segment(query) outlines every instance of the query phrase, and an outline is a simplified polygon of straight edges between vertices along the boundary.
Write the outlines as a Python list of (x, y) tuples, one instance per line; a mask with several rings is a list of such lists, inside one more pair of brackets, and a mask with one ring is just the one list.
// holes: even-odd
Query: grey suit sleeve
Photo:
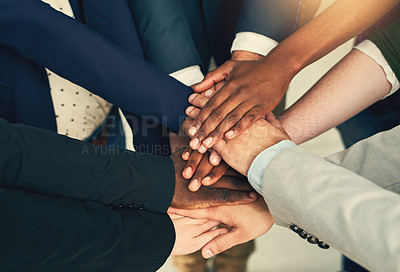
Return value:
[[(400, 137), (396, 136), (400, 134), (400, 127), (397, 127), (389, 131), (380, 133), (375, 136), (359, 142), (355, 144), (346, 150), (332, 155), (324, 159), (332, 163), (345, 168), (362, 176), (383, 188), (394, 192), (400, 194), (399, 166), (400, 166)], [(385, 178), (381, 177), (384, 172)]]
[[(399, 128), (387, 132), (377, 135), (353, 147), (353, 149), (337, 155), (329, 160), (346, 166), (350, 169), (365, 175), (376, 180), (369, 180), (349, 170), (329, 162), (299, 147), (293, 147), (282, 152), (270, 163), (265, 172), (263, 180), (263, 196), (277, 224), (285, 226), (296, 225), (327, 243), (372, 271), (400, 271), (400, 196), (382, 188), (370, 181), (390, 180), (395, 178), (395, 173), (399, 168), (396, 149), (400, 139)], [(351, 163), (353, 156), (362, 162)], [(362, 167), (364, 161), (372, 170)]]

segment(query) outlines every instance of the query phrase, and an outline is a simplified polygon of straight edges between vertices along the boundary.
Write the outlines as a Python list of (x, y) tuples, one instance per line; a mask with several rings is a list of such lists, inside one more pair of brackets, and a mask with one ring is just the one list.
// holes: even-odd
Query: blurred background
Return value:
[[(340, 271), (341, 263), (340, 254), (332, 248), (328, 250), (322, 250), (315, 246), (308, 243), (289, 230), (275, 225), (268, 233), (256, 240), (256, 250), (249, 259), (248, 268), (248, 272), (309, 272)], [(287, 107), (291, 105), (298, 99), (328, 71), (333, 66), (351, 50), (353, 41), (349, 41), (319, 61), (303, 70), (293, 81), (288, 91), (287, 100)], [(324, 157), (337, 152), (343, 150), (343, 145), (337, 130), (333, 129), (302, 145), (306, 149), (320, 156)], [(172, 263), (169, 259), (159, 272), (176, 272)], [(317, 14), (322, 11), (334, 2), (334, 0), (323, 0)]]

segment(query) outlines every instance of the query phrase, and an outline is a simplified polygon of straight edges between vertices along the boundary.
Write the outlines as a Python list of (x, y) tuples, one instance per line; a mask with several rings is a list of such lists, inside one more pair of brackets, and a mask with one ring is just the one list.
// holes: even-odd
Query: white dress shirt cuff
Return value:
[(383, 98), (381, 99), (384, 99), (391, 95), (399, 89), (400, 85), (399, 79), (398, 79), (388, 63), (379, 49), (372, 41), (368, 40), (365, 40), (356, 46), (354, 48), (362, 52), (372, 58), (377, 64), (381, 66), (385, 73), (387, 79), (392, 86), (390, 93)]
[(248, 179), (252, 187), (260, 194), (262, 194), (263, 177), (266, 169), (272, 160), (284, 150), (297, 145), (293, 142), (288, 140), (284, 140), (268, 148), (259, 154), (252, 163), (249, 169), (248, 174)]
[(250, 52), (265, 56), (273, 49), (278, 45), (278, 42), (263, 35), (251, 32), (241, 32), (237, 33), (231, 48), (231, 53), (238, 50), (241, 50)]
[(204, 79), (204, 77), (203, 73), (202, 73), (199, 65), (195, 65), (177, 71), (170, 74), (169, 75), (184, 84), (188, 86), (191, 86), (200, 82)]

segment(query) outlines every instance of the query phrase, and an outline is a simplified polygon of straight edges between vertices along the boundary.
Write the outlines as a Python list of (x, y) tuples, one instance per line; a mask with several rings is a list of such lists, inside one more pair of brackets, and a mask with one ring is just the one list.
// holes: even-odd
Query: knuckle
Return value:
[(216, 121), (220, 121), (222, 118), (223, 117), (223, 113), (219, 110), (215, 110), (211, 115), (211, 118)]
[(253, 121), (256, 120), (257, 116), (257, 113), (255, 112), (251, 112), (247, 114), (246, 117), (249, 121)]
[(237, 113), (232, 113), (230, 114), (229, 114), (227, 118), (229, 122), (234, 123), (238, 122), (239, 118), (239, 114)]
[(216, 107), (216, 105), (214, 101), (213, 100), (209, 100), (205, 105), (204, 108), (210, 110), (214, 110)]

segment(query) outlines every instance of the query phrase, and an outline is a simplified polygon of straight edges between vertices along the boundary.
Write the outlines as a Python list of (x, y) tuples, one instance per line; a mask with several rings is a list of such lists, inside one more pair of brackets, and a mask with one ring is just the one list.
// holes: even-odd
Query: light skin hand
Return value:
[[(247, 175), (249, 169), (251, 164), (258, 154), (270, 147), (283, 140), (290, 140), (290, 138), (283, 128), (280, 122), (274, 117), (272, 113), (268, 113), (266, 119), (260, 119), (252, 126), (242, 134), (234, 139), (230, 140), (223, 139), (214, 146), (214, 148), (222, 157), (226, 163), (243, 175)], [(195, 94), (194, 104), (201, 108), (206, 103), (206, 99)], [(189, 113), (189, 115), (196, 115), (200, 108), (193, 107)]]
[(224, 234), (229, 231), (225, 229), (219, 229), (211, 230), (220, 224), (220, 222), (214, 220), (204, 219), (194, 219), (174, 214), (169, 214), (170, 217), (174, 225), (176, 237), (174, 246), (171, 255), (173, 256), (186, 255), (194, 252), (199, 250), (207, 243), (220, 235)]
[(206, 244), (202, 249), (202, 254), (204, 258), (209, 258), (226, 250), (236, 245), (244, 243), (256, 238), (266, 233), (272, 226), (274, 222), (266, 204), (260, 195), (258, 199), (255, 203), (232, 206), (223, 206), (205, 209), (193, 210), (187, 210), (169, 209), (169, 213), (172, 213), (193, 218), (202, 219), (206, 218), (212, 220), (219, 221), (232, 229), (228, 233), (220, 235)]
[(181, 160), (181, 152), (176, 152), (170, 156), (174, 164), (176, 182), (174, 195), (170, 206), (175, 208), (188, 209), (193, 209), (210, 207), (222, 205), (234, 205), (244, 203), (250, 203), (255, 201), (257, 197), (256, 193), (253, 191), (246, 178), (238, 176), (224, 176), (214, 185), (207, 187), (201, 187), (197, 192), (193, 192), (188, 189), (189, 181), (184, 179), (181, 174), (185, 165), (185, 161)]

